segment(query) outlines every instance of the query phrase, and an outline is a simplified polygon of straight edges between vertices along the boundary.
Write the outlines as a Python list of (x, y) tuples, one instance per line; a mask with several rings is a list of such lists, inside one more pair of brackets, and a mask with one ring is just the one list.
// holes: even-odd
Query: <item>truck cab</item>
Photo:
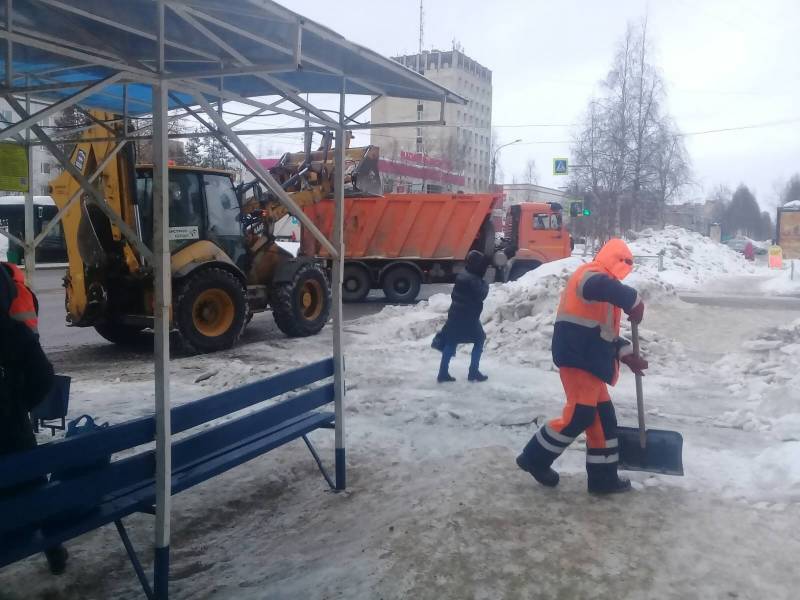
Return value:
[(506, 253), (510, 259), (506, 269), (507, 280), (515, 280), (544, 263), (568, 257), (572, 251), (572, 239), (564, 224), (562, 205), (555, 203), (523, 203), (511, 206), (506, 217), (504, 235), (506, 243)]

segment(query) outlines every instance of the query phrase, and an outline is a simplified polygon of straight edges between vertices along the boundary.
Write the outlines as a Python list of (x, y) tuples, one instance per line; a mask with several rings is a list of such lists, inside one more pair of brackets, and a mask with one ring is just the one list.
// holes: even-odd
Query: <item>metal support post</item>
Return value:
[[(159, 600), (167, 600), (168, 594), (171, 496), (171, 428), (170, 397), (170, 356), (171, 260), (169, 243), (168, 150), (168, 84), (162, 79), (152, 88), (153, 110), (153, 260), (155, 275), (154, 324), (155, 344), (156, 486), (155, 548), (154, 567), (154, 597)], [(159, 73), (163, 76), (165, 70), (164, 37), (164, 0), (158, 4)]]
[(340, 96), (339, 126), (336, 132), (334, 187), (335, 211), (333, 234), (333, 241), (337, 254), (333, 261), (332, 275), (333, 323), (334, 392), (335, 412), (335, 468), (336, 490), (346, 489), (345, 420), (344, 422), (345, 375), (342, 336), (343, 313), (342, 308), (342, 274), (345, 252), (343, 231), (344, 219), (344, 184), (345, 150), (347, 133), (345, 127), (346, 118), (345, 111), (345, 84), (343, 80)]
[[(31, 145), (31, 133), (29, 128), (26, 128), (25, 133), (27, 161), (28, 165), (28, 192), (25, 196), (24, 217), (24, 237), (25, 245), (23, 246), (24, 252), (25, 275), (26, 285), (35, 291), (35, 248), (34, 239), (35, 235), (34, 220), (34, 193), (35, 193), (33, 181), (34, 170), (33, 159), (33, 149)], [(30, 96), (26, 95), (26, 110), (30, 115), (31, 109)]]

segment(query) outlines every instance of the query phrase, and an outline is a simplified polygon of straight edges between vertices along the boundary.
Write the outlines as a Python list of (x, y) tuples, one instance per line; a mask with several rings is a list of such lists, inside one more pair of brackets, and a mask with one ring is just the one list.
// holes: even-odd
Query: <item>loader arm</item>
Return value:
[[(65, 279), (67, 318), (73, 325), (89, 325), (102, 313), (105, 298), (105, 277), (109, 271), (134, 273), (140, 270), (142, 265), (140, 258), (120, 230), (99, 208), (71, 174), (65, 171), (50, 181), (51, 195), (59, 210), (63, 211), (62, 222), (69, 264), (68, 273)], [(126, 145), (110, 159), (98, 175), (94, 172), (114, 150), (117, 145), (115, 141), (79, 141), (70, 154), (70, 162), (86, 177), (92, 179), (108, 205), (133, 231), (140, 233), (136, 211), (135, 190), (134, 150), (131, 144)], [(82, 138), (88, 140), (109, 137), (109, 132), (99, 124), (86, 129)], [(93, 110), (93, 115), (97, 120), (108, 123), (122, 137), (122, 125), (114, 123), (114, 115)]]

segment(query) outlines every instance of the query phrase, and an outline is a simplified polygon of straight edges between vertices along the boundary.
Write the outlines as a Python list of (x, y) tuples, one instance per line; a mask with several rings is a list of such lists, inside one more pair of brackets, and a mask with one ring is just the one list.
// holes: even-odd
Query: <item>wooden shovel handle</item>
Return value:
[[(637, 403), (640, 444), (641, 448), (646, 448), (646, 434), (644, 410), (643, 389), (643, 384), (642, 377), (638, 372), (635, 376)], [(640, 351), (640, 344), (638, 330), (638, 324), (631, 321), (632, 338), (633, 350), (634, 354), (638, 356)]]

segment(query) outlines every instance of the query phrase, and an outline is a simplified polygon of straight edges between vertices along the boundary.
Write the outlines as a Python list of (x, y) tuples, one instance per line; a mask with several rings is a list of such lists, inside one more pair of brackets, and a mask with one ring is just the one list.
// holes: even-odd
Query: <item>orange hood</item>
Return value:
[(633, 268), (633, 256), (627, 244), (621, 239), (615, 238), (608, 241), (598, 253), (594, 261), (610, 274), (618, 280), (622, 280), (630, 274)]

